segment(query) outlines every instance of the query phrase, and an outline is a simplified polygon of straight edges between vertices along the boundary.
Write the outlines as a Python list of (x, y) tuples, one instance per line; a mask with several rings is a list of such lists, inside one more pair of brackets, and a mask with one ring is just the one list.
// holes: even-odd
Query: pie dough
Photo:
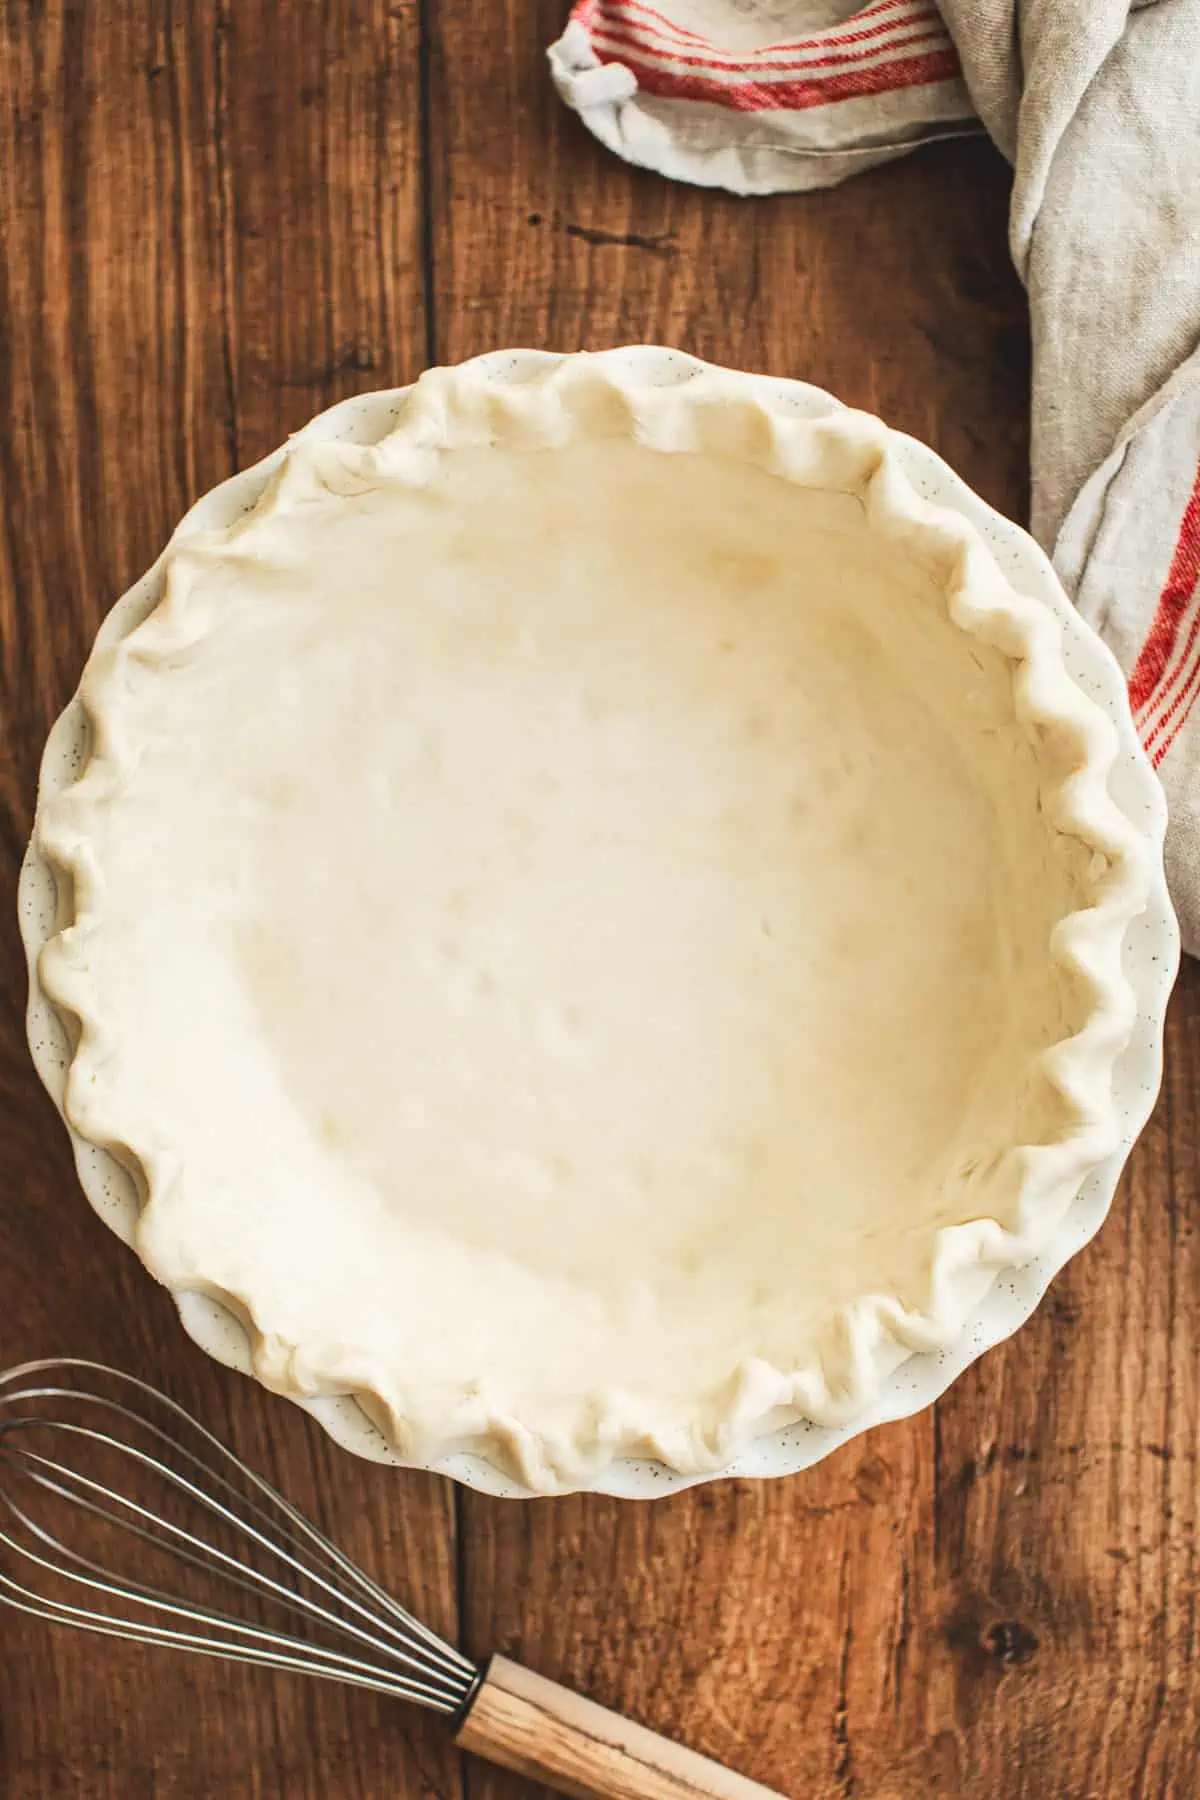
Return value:
[(1033, 1255), (1092, 1167), (1117, 1148), (1110, 1073), (1134, 1019), (1120, 946), (1147, 888), (1146, 848), (1106, 792), (1116, 732), (1068, 677), (1051, 613), (1010, 589), (973, 526), (917, 497), (886, 427), (862, 413), (793, 417), (727, 370), (664, 387), (577, 355), (512, 384), (470, 365), (424, 375), (380, 444), (295, 443), (256, 507), (230, 529), (175, 540), (159, 605), (125, 640), (94, 653), (81, 684), (93, 749), (79, 780), (42, 804), (36, 834), (67, 895), (68, 923), (43, 954), (41, 981), (79, 1030), (64, 1103), (72, 1126), (132, 1168), (143, 1196), (137, 1248), (160, 1281), (220, 1297), (248, 1324), (258, 1377), (284, 1393), (354, 1392), (403, 1455), (421, 1461), (470, 1443), (544, 1490), (588, 1479), (615, 1455), (649, 1452), (684, 1472), (725, 1466), (752, 1432), (782, 1418), (853, 1419), (904, 1355), (952, 1342), (994, 1271)]

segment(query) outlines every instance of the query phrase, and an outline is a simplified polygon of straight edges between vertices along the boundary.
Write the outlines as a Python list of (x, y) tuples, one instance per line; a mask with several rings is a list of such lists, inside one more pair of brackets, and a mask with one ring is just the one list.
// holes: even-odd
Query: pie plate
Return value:
[[(1178, 937), (1160, 866), (1166, 812), (1161, 791), (1136, 738), (1118, 666), (1101, 642), (1074, 612), (1046, 558), (1026, 533), (981, 502), (929, 448), (893, 432), (888, 445), (918, 496), (963, 515), (981, 536), (1011, 587), (1049, 607), (1062, 626), (1066, 667), (1075, 683), (1110, 716), (1119, 738), (1119, 754), (1109, 779), (1110, 796), (1141, 839), (1154, 847), (1147, 905), (1124, 935), (1123, 969), (1138, 1006), (1132, 1037), (1115, 1068), (1114, 1107), (1120, 1130), (1120, 1148), (1091, 1173), (1034, 1258), (1015, 1268), (976, 1270), (973, 1320), (950, 1347), (936, 1353), (908, 1355), (887, 1377), (866, 1410), (839, 1428), (784, 1421), (753, 1439), (737, 1460), (721, 1470), (685, 1475), (650, 1460), (620, 1459), (608, 1464), (590, 1485), (594, 1490), (630, 1497), (653, 1497), (720, 1475), (759, 1477), (796, 1473), (873, 1424), (918, 1412), (933, 1402), (968, 1364), (1019, 1326), (1033, 1311), (1053, 1276), (1094, 1234), (1109, 1208), (1123, 1162), (1152, 1107), (1160, 1082), (1163, 1018), (1178, 959)], [(61, 1111), (71, 1051), (65, 1026), (39, 985), (37, 966), (46, 943), (66, 923), (53, 872), (32, 846), (19, 881), (19, 913), (30, 966), (29, 1041), (38, 1072)], [(109, 1154), (71, 1132), (81, 1184), (96, 1211), (127, 1244), (134, 1240), (140, 1202), (131, 1177)], [(408, 390), (400, 389), (350, 399), (315, 418), (298, 437), (369, 446), (391, 433)], [(207, 1295), (172, 1289), (185, 1329), (213, 1358), (246, 1372), (252, 1371), (251, 1342), (236, 1313)], [(285, 448), (206, 495), (184, 518), (173, 541), (229, 525), (255, 505)], [(404, 1462), (353, 1397), (296, 1398), (345, 1449), (378, 1462)], [(42, 802), (74, 781), (88, 757), (87, 725), (77, 697), (50, 733), (42, 769)], [(592, 359), (649, 387), (684, 385), (707, 367), (680, 352), (638, 345)], [(761, 406), (791, 419), (817, 419), (840, 408), (834, 397), (800, 382), (743, 376)], [(485, 1492), (518, 1498), (532, 1491), (466, 1445), (427, 1465)], [(163, 594), (163, 557), (107, 616), (97, 643), (110, 648), (140, 624)], [(561, 360), (550, 353), (519, 351), (489, 354), (472, 365), (476, 377), (497, 384), (520, 383)]]

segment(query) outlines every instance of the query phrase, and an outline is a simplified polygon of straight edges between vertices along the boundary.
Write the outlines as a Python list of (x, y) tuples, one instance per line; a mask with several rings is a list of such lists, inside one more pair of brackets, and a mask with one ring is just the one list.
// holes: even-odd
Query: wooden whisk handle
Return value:
[(498, 1655), (492, 1659), (455, 1737), (458, 1746), (508, 1769), (544, 1783), (575, 1800), (782, 1800), (781, 1796)]

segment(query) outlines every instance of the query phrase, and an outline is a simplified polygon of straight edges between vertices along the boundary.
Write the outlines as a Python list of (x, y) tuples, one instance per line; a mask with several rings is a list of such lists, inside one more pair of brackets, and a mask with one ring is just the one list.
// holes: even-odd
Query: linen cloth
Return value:
[(970, 130), (973, 110), (1015, 169), (1009, 244), (1030, 299), (1033, 352), (1031, 526), (1081, 612), (1104, 638), (1122, 666), (1141, 738), (1167, 792), (1167, 873), (1187, 949), (1200, 954), (1200, 0), (941, 0), (878, 0), (858, 9), (824, 0), (580, 0), (549, 57), (558, 91), (609, 149), (667, 176), (751, 194), (827, 186), (929, 139)]

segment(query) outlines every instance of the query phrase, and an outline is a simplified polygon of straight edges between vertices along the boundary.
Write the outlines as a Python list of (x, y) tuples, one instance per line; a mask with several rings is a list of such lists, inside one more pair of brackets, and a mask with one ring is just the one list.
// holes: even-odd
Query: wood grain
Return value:
[[(554, 99), (541, 59), (563, 7), (534, 0), (315, 0), (285, 8), (260, 0), (0, 0), (0, 883), (10, 895), (31, 817), (41, 740), (74, 683), (99, 616), (149, 561), (190, 499), (334, 399), (503, 342), (592, 347), (655, 338), (725, 361), (810, 377), (934, 443), (988, 499), (1020, 517), (1025, 509), (1027, 343), (1022, 295), (1006, 261), (1006, 171), (981, 141), (942, 146), (818, 196), (744, 202), (664, 184), (608, 157)], [(9, 902), (0, 915), (0, 1364), (61, 1350), (101, 1356), (158, 1378), (310, 1508), (385, 1582), (479, 1655), (496, 1649), (770, 1785), (806, 1800), (1103, 1800), (1199, 1793), (1200, 977), (1189, 967), (1171, 1007), (1165, 1092), (1099, 1240), (1061, 1277), (1033, 1323), (960, 1380), (935, 1412), (877, 1431), (792, 1482), (705, 1486), (648, 1507), (590, 1496), (514, 1506), (349, 1462), (294, 1410), (208, 1364), (183, 1336), (168, 1300), (89, 1212), (23, 1045), (24, 974)], [(0, 1633), (0, 1791), (16, 1800), (423, 1795), (513, 1800), (537, 1791), (521, 1778), (462, 1764), (435, 1727), (378, 1699), (53, 1635), (5, 1616)]]

